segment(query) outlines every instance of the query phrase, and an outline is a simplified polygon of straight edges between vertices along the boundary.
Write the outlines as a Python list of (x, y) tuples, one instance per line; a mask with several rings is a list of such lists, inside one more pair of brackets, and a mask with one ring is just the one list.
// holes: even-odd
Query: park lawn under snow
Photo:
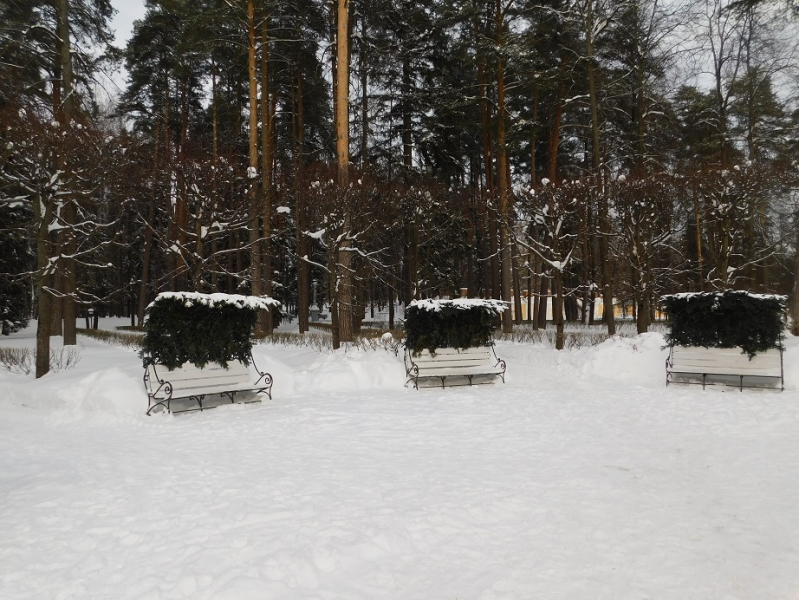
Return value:
[[(385, 351), (316, 354), (313, 350), (266, 345), (255, 348), (256, 361), (275, 375), (274, 400), (176, 416), (147, 417), (140, 362), (135, 353), (84, 338), (78, 367), (37, 380), (0, 371), (0, 599), (351, 599), (594, 599), (797, 599), (799, 583), (799, 344), (788, 339), (785, 392), (665, 385), (663, 337), (649, 334), (637, 338), (611, 340), (595, 348), (559, 352), (543, 347), (503, 344), (497, 350), (508, 362), (507, 384), (417, 391), (404, 388), (402, 360)], [(31, 329), (1, 343), (14, 346), (31, 342)]]

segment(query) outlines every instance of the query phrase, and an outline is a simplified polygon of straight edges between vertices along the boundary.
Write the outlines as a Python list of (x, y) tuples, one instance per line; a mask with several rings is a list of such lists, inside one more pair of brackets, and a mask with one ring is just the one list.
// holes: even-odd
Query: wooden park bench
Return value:
[[(751, 358), (739, 348), (718, 348), (688, 347), (675, 345), (671, 347), (666, 363), (666, 383), (701, 383), (704, 389), (706, 383), (732, 383), (742, 391), (744, 387), (759, 387), (778, 382), (782, 391), (784, 387), (782, 347), (770, 349), (765, 352), (760, 352)], [(702, 381), (692, 381), (700, 377)]]
[(428, 350), (424, 350), (417, 356), (413, 356), (409, 348), (405, 351), (406, 385), (412, 381), (416, 389), (419, 389), (419, 383), (434, 381), (443, 387), (450, 386), (492, 383), (496, 377), (501, 377), (504, 384), (506, 367), (505, 361), (497, 357), (492, 346), (461, 349), (449, 348), (438, 348), (432, 355)]
[[(148, 416), (159, 405), (168, 412), (183, 412), (201, 410), (214, 407), (202, 405), (207, 395), (227, 396), (231, 403), (235, 403), (237, 394), (248, 392), (254, 394), (244, 402), (254, 402), (261, 401), (257, 394), (266, 393), (271, 401), (272, 375), (257, 369), (257, 378), (251, 375), (250, 368), (241, 361), (229, 361), (227, 370), (218, 363), (210, 363), (201, 369), (190, 363), (186, 363), (182, 366), (171, 371), (161, 365), (151, 364), (145, 369), (144, 382), (148, 395)], [(192, 407), (173, 411), (172, 402), (181, 399), (187, 399)]]

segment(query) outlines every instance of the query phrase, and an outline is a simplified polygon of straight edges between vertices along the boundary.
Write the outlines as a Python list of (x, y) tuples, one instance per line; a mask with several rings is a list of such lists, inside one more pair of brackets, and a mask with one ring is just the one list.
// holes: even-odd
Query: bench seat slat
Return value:
[[(473, 354), (490, 354), (491, 350), (490, 347), (474, 347), (472, 348), (461, 349), (451, 348), (438, 348), (433, 355), (430, 354), (429, 350), (424, 349), (419, 354), (419, 356), (438, 356), (455, 355), (461, 356)], [(413, 359), (417, 359), (416, 355)]]
[(172, 384), (173, 396), (175, 396), (179, 393), (183, 393), (187, 390), (210, 389), (215, 389), (232, 390), (244, 387), (251, 387), (254, 381), (248, 380), (246, 381), (220, 381), (209, 381), (187, 382), (183, 382), (179, 385)]
[(484, 374), (494, 374), (503, 372), (501, 368), (468, 367), (460, 368), (455, 368), (448, 367), (444, 368), (436, 368), (426, 369), (423, 374), (420, 369), (419, 377), (462, 376)]
[(424, 350), (415, 356), (408, 352), (406, 358), (406, 367), (408, 371), (409, 381), (413, 381), (417, 388), (424, 383), (439, 385), (468, 385), (493, 382), (496, 376), (504, 378), (505, 369), (504, 362), (498, 360), (492, 356), (491, 347), (477, 347), (465, 349), (439, 348), (432, 355), (429, 351)]
[(428, 364), (447, 363), (476, 362), (485, 362), (490, 360), (490, 354), (485, 354), (481, 355), (464, 355), (466, 356), (449, 355), (438, 357), (422, 356), (414, 359), (415, 364)]
[(676, 364), (707, 364), (712, 365), (727, 366), (731, 368), (742, 368), (763, 367), (768, 368), (774, 365), (779, 365), (780, 361), (778, 357), (775, 359), (753, 360), (739, 360), (733, 359), (727, 360), (717, 357), (691, 357), (675, 356), (671, 361)]
[(671, 361), (675, 363), (690, 364), (715, 364), (733, 366), (769, 366), (780, 363), (779, 357), (768, 358), (764, 357), (760, 360), (752, 359), (753, 360), (732, 358), (726, 359), (723, 357), (693, 357), (675, 356)]
[[(421, 371), (423, 368), (424, 370), (438, 368), (457, 368), (474, 367), (478, 368), (490, 363), (487, 361), (463, 361), (459, 362), (450, 361), (446, 362), (432, 362), (416, 363)], [(493, 364), (493, 362), (489, 364)]]
[(235, 393), (233, 392), (253, 391), (259, 389), (251, 384), (247, 385), (241, 386), (206, 386), (194, 388), (184, 388), (177, 390), (173, 390), (173, 394), (172, 398), (174, 399), (192, 396), (199, 396), (212, 394)]
[[(227, 394), (249, 391), (265, 391), (271, 400), (272, 379), (268, 374), (252, 373), (250, 367), (239, 361), (230, 361), (227, 369), (216, 363), (209, 363), (201, 369), (189, 363), (171, 371), (163, 365), (148, 366), (145, 373), (145, 383), (150, 401), (148, 413), (159, 404), (170, 411), (170, 400), (186, 399), (191, 397), (200, 398), (208, 395)], [(199, 411), (204, 407), (201, 401)]]
[[(164, 366), (157, 365), (154, 370), (161, 376), (172, 375), (179, 375), (192, 376), (200, 374), (221, 374), (230, 373), (234, 374), (249, 373), (249, 368), (242, 363), (236, 362), (230, 362), (227, 369), (216, 363), (208, 363), (204, 368), (200, 369), (191, 363), (187, 363), (173, 370), (170, 370)], [(148, 368), (152, 369), (152, 365)]]
[(207, 382), (211, 383), (216, 382), (221, 383), (226, 382), (233, 383), (246, 381), (252, 378), (249, 374), (238, 375), (234, 374), (226, 374), (224, 375), (200, 375), (192, 377), (169, 375), (163, 376), (159, 379), (170, 382), (174, 385), (181, 385), (185, 383)]
[(750, 370), (746, 371), (738, 369), (734, 370), (727, 368), (692, 368), (685, 366), (673, 367), (669, 369), (669, 373), (678, 374), (696, 374), (742, 376), (781, 377), (779, 370)]
[(666, 365), (667, 383), (675, 377), (690, 377), (702, 379), (703, 386), (705, 382), (703, 376), (738, 378), (740, 387), (745, 387), (742, 378), (750, 383), (758, 379), (772, 379), (783, 380), (781, 349), (772, 349), (758, 354), (751, 358), (738, 348), (702, 348), (673, 346)]
[(484, 356), (478, 357), (473, 356), (458, 358), (448, 357), (444, 359), (433, 359), (426, 357), (418, 360), (414, 359), (414, 363), (427, 366), (430, 365), (465, 364), (484, 364), (497, 361), (491, 361), (489, 354)]

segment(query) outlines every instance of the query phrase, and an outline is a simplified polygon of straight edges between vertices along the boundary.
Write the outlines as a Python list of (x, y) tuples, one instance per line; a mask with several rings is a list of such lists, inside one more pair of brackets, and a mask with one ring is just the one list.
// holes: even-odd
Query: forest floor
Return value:
[[(405, 388), (402, 359), (387, 351), (320, 352), (309, 348), (263, 345), (255, 348), (255, 360), (275, 377), (273, 400), (181, 415), (147, 417), (141, 363), (135, 352), (81, 336), (78, 365), (37, 379), (0, 369), (0, 598), (5, 599), (431, 599), (797, 599), (799, 589), (799, 338), (787, 339), (785, 391), (665, 386), (663, 336), (652, 334), (613, 339), (594, 347), (559, 352), (542, 345), (501, 343), (496, 351), (508, 364), (507, 384), (417, 391)], [(34, 329), (0, 340), (2, 347), (32, 346)]]

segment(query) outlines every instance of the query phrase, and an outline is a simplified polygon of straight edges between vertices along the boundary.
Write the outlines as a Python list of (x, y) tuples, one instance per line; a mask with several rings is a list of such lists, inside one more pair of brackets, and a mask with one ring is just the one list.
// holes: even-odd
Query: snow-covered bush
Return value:
[(237, 360), (249, 365), (252, 345), (251, 336), (259, 310), (278, 310), (281, 304), (271, 298), (221, 294), (180, 293), (160, 293), (147, 309), (146, 332), (140, 354), (145, 367), (155, 363), (164, 365), (171, 370), (189, 362), (201, 368), (210, 362), (216, 362), (226, 367), (229, 360)]
[(484, 346), (491, 344), (493, 332), (498, 323), (498, 318), (507, 307), (502, 301), (473, 299), (457, 299), (455, 300), (420, 300), (411, 302), (405, 310), (406, 347), (416, 354), (427, 348), (433, 354), (437, 348), (466, 348)]
[(786, 300), (785, 296), (754, 294), (744, 291), (727, 290), (723, 292), (691, 293), (663, 296), (662, 302), (669, 319), (671, 330), (665, 337), (670, 345), (728, 348), (740, 347), (750, 356), (779, 346), (783, 334)]

